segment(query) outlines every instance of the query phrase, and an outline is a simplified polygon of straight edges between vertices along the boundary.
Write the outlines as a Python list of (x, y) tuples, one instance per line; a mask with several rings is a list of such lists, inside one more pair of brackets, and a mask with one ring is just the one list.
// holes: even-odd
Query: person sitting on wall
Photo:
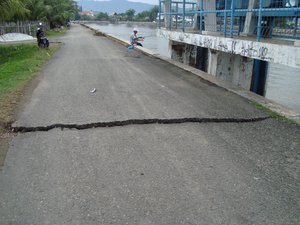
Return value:
[(136, 27), (135, 29), (134, 27), (133, 32), (130, 36), (130, 42), (132, 46), (139, 46), (143, 47), (143, 45), (139, 42), (137, 41), (142, 41), (145, 39), (142, 37), (138, 37), (137, 35), (138, 31)]

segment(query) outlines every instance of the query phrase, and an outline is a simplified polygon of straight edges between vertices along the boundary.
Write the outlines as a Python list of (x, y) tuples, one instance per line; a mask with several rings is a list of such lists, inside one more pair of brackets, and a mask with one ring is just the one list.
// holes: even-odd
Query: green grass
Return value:
[(13, 91), (33, 76), (40, 68), (43, 63), (50, 58), (53, 53), (54, 53), (58, 46), (52, 46), (48, 49), (42, 49), (38, 48), (36, 44), (25, 44), (21, 45), (16, 45), (0, 46), (0, 98), (9, 93)]
[(51, 38), (52, 37), (57, 37), (62, 36), (66, 33), (67, 29), (66, 27), (62, 28), (56, 29), (47, 30), (46, 32), (46, 36)]
[(290, 124), (292, 124), (296, 123), (292, 120), (275, 112), (259, 103), (255, 102), (251, 102), (252, 105), (256, 108), (264, 112), (272, 118), (282, 122)]
[(17, 45), (0, 45), (0, 121), (7, 121), (11, 118), (11, 114), (18, 97), (21, 93), (23, 88), (37, 73), (45, 62), (50, 59), (53, 54), (57, 51), (60, 45), (52, 45), (47, 49), (42, 49), (38, 48), (36, 44), (21, 44)]

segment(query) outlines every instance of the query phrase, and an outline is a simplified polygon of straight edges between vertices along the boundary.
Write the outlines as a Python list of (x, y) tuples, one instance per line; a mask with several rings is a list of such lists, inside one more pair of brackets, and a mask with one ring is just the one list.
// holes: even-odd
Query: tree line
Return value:
[(149, 10), (143, 11), (137, 14), (136, 13), (134, 9), (128, 9), (126, 12), (112, 15), (107, 14), (109, 13), (104, 12), (100, 12), (96, 14), (94, 18), (88, 15), (82, 15), (80, 19), (83, 20), (97, 20), (101, 21), (107, 20), (105, 21), (116, 19), (114, 18), (118, 18), (118, 20), (135, 21), (147, 21), (151, 22), (156, 20), (157, 15), (159, 11), (159, 10), (158, 6), (155, 6)]
[(68, 19), (74, 19), (76, 14), (78, 14), (78, 7), (76, 1), (70, 0), (0, 0), (0, 21), (11, 21), (24, 20), (41, 21), (48, 22), (51, 28), (58, 26), (64, 25)]

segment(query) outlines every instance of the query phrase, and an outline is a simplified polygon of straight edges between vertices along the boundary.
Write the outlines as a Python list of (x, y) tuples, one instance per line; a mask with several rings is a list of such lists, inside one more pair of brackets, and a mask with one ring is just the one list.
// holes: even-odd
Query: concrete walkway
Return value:
[[(4, 166), (0, 172), (0, 224), (71, 224), (93, 225), (104, 224), (178, 225), (193, 224), (209, 225), (220, 224), (299, 224), (300, 180), (300, 126), (282, 123), (270, 118), (260, 122), (246, 123), (201, 123), (134, 125), (81, 130), (55, 129), (45, 132), (19, 134), (12, 139)], [(137, 51), (132, 51), (105, 38), (94, 36), (90, 30), (75, 25), (61, 41), (65, 43), (54, 59), (45, 66), (38, 85), (14, 126), (36, 127), (57, 124), (83, 124), (133, 119), (170, 119), (195, 117), (202, 118), (225, 118), (246, 119), (266, 116), (241, 97), (205, 82), (193, 75), (158, 59), (148, 57)], [(94, 93), (89, 92), (94, 88), (98, 90)]]

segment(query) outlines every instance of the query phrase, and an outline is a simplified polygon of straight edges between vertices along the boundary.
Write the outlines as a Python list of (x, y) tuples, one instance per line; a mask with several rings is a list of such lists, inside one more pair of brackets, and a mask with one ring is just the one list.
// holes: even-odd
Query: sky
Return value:
[(156, 5), (158, 5), (159, 0), (129, 0), (127, 1), (135, 2), (139, 2), (151, 4)]
[[(159, 0), (126, 0), (129, 1), (134, 2), (138, 2), (150, 4), (157, 5), (159, 4)], [(96, 1), (110, 1), (108, 0), (93, 0)], [(79, 1), (83, 1), (81, 0), (76, 0)]]

